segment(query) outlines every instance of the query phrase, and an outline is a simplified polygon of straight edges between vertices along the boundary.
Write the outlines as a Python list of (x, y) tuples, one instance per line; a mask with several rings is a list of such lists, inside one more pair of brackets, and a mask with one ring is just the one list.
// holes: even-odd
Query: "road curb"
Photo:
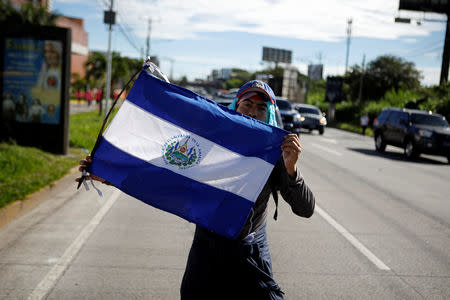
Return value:
[(76, 167), (71, 168), (67, 174), (44, 187), (40, 190), (29, 195), (24, 199), (15, 201), (0, 209), (0, 228), (4, 227), (12, 221), (16, 219), (30, 211), (38, 206), (46, 200), (50, 199), (49, 194), (53, 191), (55, 186), (63, 181), (68, 180), (74, 180), (76, 171), (78, 173), (78, 166), (74, 166)]

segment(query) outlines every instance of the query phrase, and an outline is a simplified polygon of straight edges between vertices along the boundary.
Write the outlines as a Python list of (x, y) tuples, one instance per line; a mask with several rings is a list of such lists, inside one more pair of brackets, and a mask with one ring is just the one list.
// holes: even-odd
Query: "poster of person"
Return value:
[(6, 93), (3, 95), (2, 106), (2, 114), (4, 119), (10, 121), (15, 119), (15, 117), (16, 105), (14, 100), (12, 94), (8, 93)]
[[(62, 41), (28, 39), (22, 38), (6, 38), (4, 41), (4, 65), (3, 88), (3, 115), (7, 114), (9, 118), (21, 123), (32, 123), (59, 124), (61, 120), (61, 87), (62, 65)], [(12, 116), (12, 110), (14, 107), (14, 116)]]

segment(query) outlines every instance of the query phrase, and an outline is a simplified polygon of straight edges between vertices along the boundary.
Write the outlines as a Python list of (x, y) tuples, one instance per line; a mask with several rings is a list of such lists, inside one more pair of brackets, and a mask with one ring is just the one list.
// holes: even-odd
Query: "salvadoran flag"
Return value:
[(122, 191), (150, 205), (178, 216), (224, 236), (235, 239), (239, 234), (257, 198), (281, 154), (280, 146), (287, 132), (236, 112), (198, 95), (187, 89), (163, 81), (146, 72), (141, 72), (128, 96), (104, 133), (93, 156), (93, 161), (89, 172), (106, 179)]

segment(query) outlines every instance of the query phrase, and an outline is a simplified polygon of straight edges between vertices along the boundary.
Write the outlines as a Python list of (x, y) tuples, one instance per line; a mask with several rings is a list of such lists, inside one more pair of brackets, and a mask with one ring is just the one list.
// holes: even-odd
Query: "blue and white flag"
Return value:
[(145, 72), (141, 72), (128, 96), (104, 133), (96, 150), (90, 170), (91, 173), (106, 179), (122, 191), (148, 204), (181, 217), (224, 236), (235, 239), (239, 234), (257, 198), (281, 154), (280, 146), (287, 132), (238, 113), (183, 88), (163, 81)]

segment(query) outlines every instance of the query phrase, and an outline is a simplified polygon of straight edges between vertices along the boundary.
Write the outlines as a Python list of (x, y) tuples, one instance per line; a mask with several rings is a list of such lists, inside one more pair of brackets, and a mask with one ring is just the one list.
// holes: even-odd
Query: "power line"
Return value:
[(140, 49), (131, 39), (128, 35), (126, 31), (123, 27), (122, 24), (118, 23), (115, 25), (119, 25), (117, 27), (122, 34), (127, 40), (130, 45), (138, 52), (136, 53), (140, 53)]
[[(123, 20), (120, 14), (118, 14), (119, 22), (120, 24), (124, 26), (124, 28), (122, 28), (122, 33), (127, 36), (127, 32), (130, 33), (131, 37), (129, 36), (126, 37), (128, 41), (130, 41), (130, 42), (137, 51), (139, 53), (141, 48), (136, 45), (139, 44), (134, 37), (133, 30), (131, 30), (129, 25), (125, 22)], [(129, 40), (133, 40), (131, 41)]]
[(443, 49), (444, 41), (442, 40), (425, 45), (423, 45), (420, 47), (413, 49), (407, 53), (411, 56), (414, 57), (422, 55), (427, 52)]
[[(125, 38), (132, 47), (133, 48), (138, 52), (136, 53), (140, 53), (140, 47), (137, 46), (136, 40), (132, 39), (129, 35), (130, 32), (132, 36), (132, 30), (130, 30), (123, 27), (128, 27), (128, 25), (122, 20), (121, 15), (117, 12), (116, 11), (116, 16), (119, 21), (121, 21), (115, 24), (119, 31)], [(96, 0), (97, 7), (99, 7), (101, 11), (106, 10), (108, 9), (109, 3), (105, 0)]]

